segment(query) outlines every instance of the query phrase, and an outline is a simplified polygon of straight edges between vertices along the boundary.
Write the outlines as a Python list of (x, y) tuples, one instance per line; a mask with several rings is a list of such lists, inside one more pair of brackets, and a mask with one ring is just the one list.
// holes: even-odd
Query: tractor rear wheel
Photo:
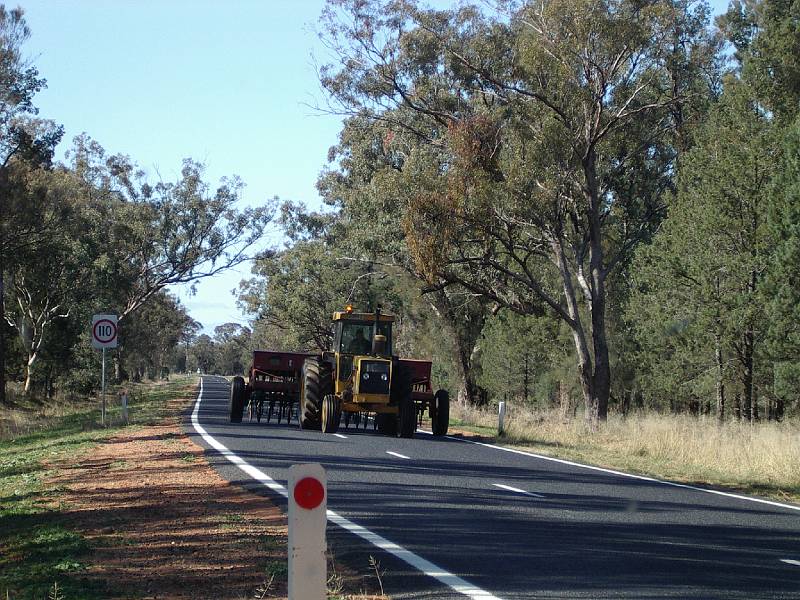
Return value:
[(244, 410), (245, 398), (245, 383), (243, 378), (239, 376), (233, 378), (231, 385), (229, 407), (229, 415), (231, 423), (241, 423)]
[(444, 436), (447, 432), (449, 424), (449, 394), (446, 390), (440, 389), (435, 394), (431, 404), (430, 411), (432, 426), (432, 432), (434, 436)]
[(310, 358), (305, 359), (303, 371), (303, 378), (302, 397), (300, 401), (301, 408), (300, 425), (302, 429), (321, 429), (321, 411), (323, 398), (331, 392), (332, 384), (330, 366), (318, 358)]
[(323, 397), (321, 412), (321, 428), (324, 433), (337, 433), (341, 418), (341, 401), (333, 394), (328, 394)]

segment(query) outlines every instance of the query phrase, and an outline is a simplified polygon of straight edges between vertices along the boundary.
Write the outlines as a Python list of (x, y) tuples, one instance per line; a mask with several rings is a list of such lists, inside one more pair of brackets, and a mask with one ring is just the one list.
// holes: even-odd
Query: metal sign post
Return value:
[(101, 382), (102, 410), (101, 419), (103, 426), (105, 426), (106, 420), (106, 395), (105, 391), (106, 385), (105, 360), (106, 351), (104, 346), (102, 349), (102, 359)]
[(117, 315), (111, 314), (97, 314), (93, 316), (92, 322), (91, 339), (93, 347), (102, 350), (101, 384), (102, 410), (101, 416), (103, 425), (106, 426), (106, 348), (116, 348), (118, 344), (118, 329), (117, 327), (118, 319)]

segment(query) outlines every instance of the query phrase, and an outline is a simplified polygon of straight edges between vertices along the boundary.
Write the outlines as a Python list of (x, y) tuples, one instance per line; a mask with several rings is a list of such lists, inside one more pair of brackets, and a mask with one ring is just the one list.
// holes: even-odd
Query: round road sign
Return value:
[(308, 510), (312, 510), (321, 504), (324, 498), (325, 492), (324, 488), (320, 481), (312, 477), (306, 477), (297, 482), (294, 489), (293, 494), (295, 500), (298, 506)]
[(98, 343), (105, 344), (112, 342), (117, 337), (117, 324), (109, 319), (101, 319), (93, 324), (92, 333), (93, 337)]

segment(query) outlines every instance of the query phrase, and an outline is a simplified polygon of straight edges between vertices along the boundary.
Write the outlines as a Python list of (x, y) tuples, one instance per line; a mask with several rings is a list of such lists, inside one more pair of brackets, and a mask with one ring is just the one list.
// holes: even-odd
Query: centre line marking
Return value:
[(785, 559), (781, 559), (780, 558), (781, 562), (792, 565), (796, 566), (800, 566), (800, 560)]
[(509, 486), (503, 484), (493, 483), (492, 485), (499, 488), (509, 491), (529, 496), (537, 498), (545, 498), (545, 496), (520, 489)]
[[(435, 579), (454, 591), (474, 600), (503, 600), (482, 589), (395, 543), (343, 517), (331, 510), (327, 510), (327, 520), (337, 525), (405, 562), (424, 574)], [(201, 377), (200, 390), (191, 417), (192, 426), (208, 445), (250, 477), (283, 496), (288, 497), (287, 489), (262, 471), (248, 463), (209, 434), (199, 423), (199, 410), (203, 395), (203, 381)]]
[(391, 451), (386, 451), (386, 453), (399, 458), (404, 459), (409, 459), (411, 458), (402, 454)]
[(347, 436), (337, 433), (333, 434), (333, 435), (342, 439), (348, 439)]

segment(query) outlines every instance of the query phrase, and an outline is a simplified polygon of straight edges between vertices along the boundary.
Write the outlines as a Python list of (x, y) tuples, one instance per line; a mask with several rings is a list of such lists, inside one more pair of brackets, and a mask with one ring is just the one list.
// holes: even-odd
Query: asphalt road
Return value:
[[(300, 430), (296, 425), (247, 423), (229, 424), (227, 413), (228, 383), (220, 377), (204, 377), (201, 402), (195, 409), (195, 422), (213, 439), (216, 451), (187, 418), (187, 430), (207, 449), (211, 463), (229, 480), (251, 488), (285, 506), (286, 499), (274, 490), (286, 485), (288, 467), (299, 462), (320, 462), (328, 476), (328, 508), (345, 521), (361, 526), (398, 546), (387, 552), (329, 521), (327, 536), (338, 558), (366, 573), (371, 555), (380, 562), (386, 593), (393, 598), (505, 598), (759, 599), (800, 598), (800, 510), (686, 488), (448, 438), (436, 438), (418, 431), (412, 439), (391, 439), (371, 430), (340, 429), (341, 436)], [(230, 460), (244, 460), (277, 482), (271, 489), (251, 478)], [(219, 453), (220, 443), (231, 452)], [(417, 568), (396, 556), (407, 557)]]

